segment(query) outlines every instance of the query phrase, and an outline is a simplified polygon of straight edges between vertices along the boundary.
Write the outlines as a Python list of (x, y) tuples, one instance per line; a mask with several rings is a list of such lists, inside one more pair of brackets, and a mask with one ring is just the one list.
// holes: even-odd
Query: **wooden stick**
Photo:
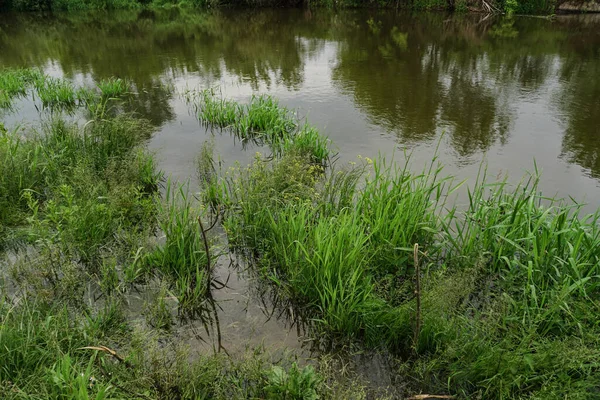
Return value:
[(419, 247), (418, 243), (415, 243), (414, 248), (413, 257), (415, 270), (416, 280), (415, 286), (416, 306), (416, 317), (414, 337), (413, 343), (415, 351), (415, 353), (418, 345), (418, 340), (420, 335), (421, 325), (421, 300), (420, 277), (419, 254)]

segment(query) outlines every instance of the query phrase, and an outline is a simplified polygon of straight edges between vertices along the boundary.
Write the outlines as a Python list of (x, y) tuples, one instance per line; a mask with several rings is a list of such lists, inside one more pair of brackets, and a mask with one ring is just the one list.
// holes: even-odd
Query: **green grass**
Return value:
[(102, 97), (107, 98), (117, 98), (126, 94), (129, 90), (129, 85), (123, 80), (119, 78), (110, 78), (112, 79), (101, 80), (98, 84)]
[(211, 254), (210, 245), (206, 236), (206, 228), (201, 222), (202, 214), (193, 209), (187, 192), (184, 187), (174, 187), (168, 182), (165, 197), (166, 203), (160, 211), (159, 225), (165, 236), (165, 243), (147, 255), (146, 261), (149, 268), (156, 269), (171, 283), (171, 289), (177, 297), (180, 316), (186, 318), (198, 318), (207, 319), (213, 305), (209, 304), (213, 270), (217, 254)]
[(280, 155), (292, 151), (309, 156), (315, 164), (326, 164), (332, 156), (329, 140), (318, 132), (315, 128), (307, 124), (301, 124), (295, 113), (288, 109), (279, 105), (278, 101), (267, 95), (252, 96), (248, 104), (243, 104), (222, 98), (213, 88), (198, 92), (188, 92), (185, 97), (196, 109), (200, 120), (205, 123), (228, 131), (244, 142), (249, 141), (268, 145), (275, 155)]
[[(244, 398), (295, 399), (364, 398), (361, 385), (337, 386), (311, 367), (298, 367), (290, 357), (274, 364), (258, 350), (234, 361), (222, 354), (197, 356), (178, 344), (177, 322), (171, 318), (175, 308), (182, 322), (200, 319), (208, 327), (216, 317), (216, 306), (212, 298), (212, 270), (220, 253), (207, 236), (213, 224), (200, 205), (196, 205), (183, 187), (167, 184), (164, 199), (158, 198), (162, 177), (152, 154), (145, 149), (145, 142), (152, 132), (148, 122), (125, 114), (111, 112), (100, 115), (84, 124), (70, 123), (56, 117), (34, 129), (0, 130), (0, 250), (6, 264), (1, 280), (3, 297), (0, 302), (0, 397), (8, 399), (36, 398), (53, 399), (156, 398), (160, 399), (183, 398), (215, 399)], [(143, 310), (148, 325), (126, 319), (123, 304), (131, 293), (146, 290), (156, 279), (162, 284)], [(71, 83), (44, 78), (40, 85), (68, 88), (73, 90)], [(204, 159), (209, 160), (208, 147)]]
[(0, 72), (0, 109), (6, 109), (11, 110), (15, 99), (31, 94), (34, 98), (39, 100), (42, 109), (59, 110), (73, 110), (79, 107), (89, 109), (93, 115), (103, 115), (106, 111), (110, 100), (122, 98), (130, 93), (130, 86), (125, 80), (118, 78), (105, 79), (98, 81), (95, 88), (83, 87), (77, 87), (68, 79), (50, 77), (44, 74), (38, 69), (33, 68), (27, 69), (5, 69)]
[(36, 69), (6, 69), (0, 72), (0, 109), (10, 108), (14, 99), (25, 95), (28, 87), (41, 78), (41, 73)]
[(68, 81), (56, 78), (49, 77), (45, 77), (37, 81), (35, 85), (37, 93), (44, 106), (52, 108), (60, 105), (61, 106), (66, 108), (75, 106), (76, 100), (77, 100), (76, 91), (72, 84)]
[[(570, 398), (588, 398), (598, 391), (597, 339), (600, 333), (594, 318), (600, 304), (596, 299), (600, 282), (600, 235), (599, 214), (581, 215), (582, 204), (547, 198), (537, 191), (539, 176), (533, 175), (512, 188), (506, 181), (488, 181), (484, 173), (471, 188), (446, 176), (435, 160), (419, 175), (409, 171), (409, 160), (401, 168), (383, 160), (365, 161), (347, 169), (326, 171), (292, 151), (274, 159), (258, 157), (249, 167), (235, 169), (205, 185), (211, 199), (225, 209), (225, 225), (231, 245), (247, 256), (265, 281), (271, 283), (279, 295), (312, 322), (313, 335), (340, 343), (349, 341), (373, 347), (384, 346), (402, 357), (415, 381), (413, 390), (490, 398), (558, 398), (567, 393)], [(446, 200), (462, 189), (468, 192), (468, 205), (453, 205)], [(418, 307), (415, 291), (417, 273), (421, 284)], [(416, 271), (413, 245), (419, 244), (417, 258), (420, 269)]]
[[(344, 391), (324, 369), (301, 368), (288, 359), (279, 367), (257, 356), (235, 362), (222, 355), (203, 356), (190, 363), (191, 354), (177, 346), (176, 324), (197, 319), (219, 331), (216, 305), (212, 297), (214, 260), (222, 253), (210, 232), (214, 221), (207, 210), (222, 218), (230, 248), (247, 257), (252, 269), (273, 289), (284, 305), (308, 323), (308, 334), (322, 343), (385, 349), (401, 359), (403, 379), (411, 392), (452, 394), (462, 398), (521, 399), (595, 398), (598, 392), (599, 373), (600, 214), (583, 215), (581, 204), (544, 197), (538, 190), (539, 175), (533, 173), (517, 185), (489, 180), (483, 170), (475, 182), (455, 182), (435, 159), (419, 173), (412, 172), (410, 158), (402, 164), (361, 158), (356, 165), (339, 166), (329, 160), (329, 140), (270, 98), (258, 96), (245, 106), (202, 91), (199, 113), (204, 121), (227, 129), (242, 139), (264, 141), (275, 156), (257, 156), (249, 166), (221, 171), (211, 141), (201, 148), (197, 164), (203, 202), (197, 203), (184, 186), (168, 183), (160, 199), (161, 172), (144, 146), (152, 131), (148, 122), (117, 112), (97, 113), (85, 124), (68, 123), (56, 117), (31, 131), (0, 129), (0, 251), (11, 254), (2, 276), (4, 298), (0, 302), (0, 398), (266, 398), (277, 399), (358, 398), (364, 393), (356, 386)], [(143, 310), (146, 326), (126, 320), (122, 307), (127, 295), (150, 287), (153, 281), (161, 286)], [(43, 78), (27, 85), (57, 85), (69, 94), (72, 84)], [(448, 201), (464, 190), (466, 205)], [(89, 286), (94, 288), (96, 301), (90, 300)], [(117, 350), (113, 356), (101, 344)]]
[[(268, 361), (268, 355), (259, 351), (243, 355), (236, 360), (220, 355), (194, 355), (192, 362), (190, 349), (172, 344), (164, 348), (152, 332), (138, 328), (132, 329), (114, 309), (107, 308), (87, 317), (74, 315), (65, 308), (53, 307), (25, 300), (16, 306), (4, 302), (0, 304), (0, 354), (2, 361), (0, 372), (0, 396), (4, 399), (40, 398), (47, 399), (84, 399), (145, 398), (162, 399), (183, 398), (206, 399), (255, 398), (304, 400), (309, 399), (360, 398), (360, 386), (354, 385), (352, 391), (339, 389), (339, 393), (351, 393), (349, 397), (338, 397), (334, 391), (328, 388), (320, 374), (312, 367), (301, 368), (286, 357), (276, 364)], [(113, 343), (107, 350), (102, 350), (103, 343)]]

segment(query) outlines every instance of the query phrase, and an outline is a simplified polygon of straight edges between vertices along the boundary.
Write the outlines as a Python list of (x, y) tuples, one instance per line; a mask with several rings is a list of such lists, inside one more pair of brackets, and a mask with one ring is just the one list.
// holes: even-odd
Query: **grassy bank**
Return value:
[[(401, 372), (415, 392), (449, 393), (464, 398), (529, 398), (534, 399), (593, 398), (600, 394), (598, 364), (599, 329), (597, 324), (600, 257), (599, 214), (581, 215), (581, 204), (544, 197), (537, 189), (538, 175), (528, 176), (518, 185), (488, 180), (483, 170), (475, 183), (457, 182), (443, 174), (443, 168), (434, 160), (418, 174), (410, 170), (410, 160), (399, 166), (390, 161), (362, 159), (354, 167), (317, 163), (307, 153), (288, 151), (269, 158), (258, 155), (250, 166), (234, 168), (206, 182), (205, 198), (224, 212), (224, 224), (232, 247), (247, 255), (258, 273), (311, 324), (313, 334), (326, 343), (351, 343), (392, 350), (402, 361)], [(203, 99), (202, 104), (227, 104), (219, 109), (200, 105), (199, 117), (205, 122), (238, 130), (227, 111), (246, 107), (222, 99)], [(448, 200), (462, 190), (469, 202), (460, 205)], [(266, 111), (275, 121), (282, 109)], [(262, 134), (273, 127), (257, 129)]]
[[(254, 348), (246, 355), (229, 358), (219, 347), (214, 355), (194, 353), (181, 342), (176, 330), (198, 320), (208, 336), (219, 335), (217, 310), (212, 294), (214, 258), (219, 253), (208, 233), (211, 223), (204, 206), (193, 201), (184, 187), (165, 181), (145, 143), (152, 133), (151, 124), (133, 115), (122, 112), (117, 98), (127, 91), (125, 83), (115, 80), (103, 81), (93, 88), (75, 87), (71, 81), (52, 79), (35, 70), (9, 70), (0, 72), (0, 92), (4, 97), (3, 112), (9, 112), (20, 97), (42, 102), (43, 123), (39, 126), (8, 128), (0, 124), (0, 349), (0, 397), (4, 399), (106, 399), (110, 398), (153, 399), (193, 398), (198, 399), (265, 398), (278, 399), (363, 398), (361, 385), (336, 381), (325, 363), (299, 367), (290, 354), (274, 362), (270, 354)], [(130, 312), (128, 303), (139, 293), (146, 293), (144, 305)], [(86, 122), (74, 123), (69, 113), (75, 113)]]
[(0, 4), (0, 10), (19, 11), (73, 11), (96, 10), (128, 10), (166, 8), (178, 7), (191, 9), (223, 8), (233, 7), (248, 8), (281, 7), (321, 7), (334, 9), (349, 8), (367, 8), (402, 9), (418, 11), (447, 11), (463, 13), (472, 11), (489, 13), (552, 14), (555, 10), (556, 2), (545, 0), (497, 0), (491, 1), (471, 0), (329, 0), (195, 0), (3, 0)]

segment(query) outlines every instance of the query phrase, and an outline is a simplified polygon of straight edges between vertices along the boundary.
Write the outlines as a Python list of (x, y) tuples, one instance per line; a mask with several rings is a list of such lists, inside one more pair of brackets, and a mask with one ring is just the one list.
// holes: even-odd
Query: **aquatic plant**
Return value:
[[(268, 355), (250, 351), (234, 360), (222, 355), (195, 355), (192, 360), (190, 351), (181, 346), (159, 344), (158, 338), (150, 331), (130, 326), (116, 311), (120, 308), (108, 307), (87, 316), (75, 314), (57, 304), (50, 306), (30, 301), (23, 301), (18, 305), (7, 304), (4, 300), (0, 304), (0, 355), (3, 363), (0, 372), (0, 395), (4, 399), (18, 399), (23, 397), (96, 399), (113, 398), (149, 398), (166, 399), (179, 395), (183, 398), (225, 399), (236, 398), (267, 398), (277, 386), (289, 395), (295, 393), (308, 393), (324, 399), (342, 398), (326, 386), (319, 372), (309, 367), (301, 369), (285, 357), (278, 363), (268, 362)], [(351, 398), (360, 398), (361, 386), (354, 383), (350, 389), (339, 389), (339, 393), (349, 392)], [(285, 380), (273, 378), (274, 371)], [(115, 343), (110, 348), (100, 343)]]
[(117, 98), (127, 93), (129, 89), (129, 85), (123, 79), (117, 78), (111, 78), (109, 79), (101, 80), (97, 85), (100, 90), (102, 98)]
[(179, 310), (182, 317), (189, 318), (207, 318), (207, 311), (212, 309), (210, 302), (210, 294), (212, 279), (212, 269), (210, 248), (204, 227), (201, 220), (201, 214), (193, 210), (186, 190), (182, 186), (174, 187), (168, 182), (165, 197), (166, 204), (160, 207), (159, 225), (165, 236), (165, 243), (155, 249), (147, 255), (146, 261), (148, 268), (157, 269), (164, 277), (168, 279), (177, 297)]
[(45, 76), (35, 82), (35, 86), (37, 94), (42, 102), (44, 107), (74, 107), (77, 99), (77, 93), (73, 85), (69, 81), (51, 77)]
[[(420, 377), (414, 389), (502, 398), (530, 395), (545, 397), (567, 392), (584, 398), (595, 390), (597, 329), (593, 316), (598, 306), (592, 295), (597, 292), (600, 242), (598, 213), (582, 217), (580, 204), (547, 198), (537, 192), (538, 175), (533, 175), (522, 184), (511, 188), (506, 181), (488, 182), (484, 173), (471, 189), (467, 187), (468, 201), (467, 207), (449, 206), (445, 199), (464, 186), (441, 174), (441, 167), (434, 162), (420, 174), (411, 173), (406, 163), (402, 169), (378, 160), (350, 168), (346, 173), (316, 171), (310, 160), (288, 152), (278, 159), (257, 158), (250, 167), (236, 169), (220, 179), (227, 184), (225, 225), (231, 243), (249, 257), (258, 272), (272, 285), (280, 296), (308, 316), (321, 339), (326, 332), (332, 340), (351, 340), (371, 346), (384, 346), (404, 355), (411, 370)], [(421, 288), (415, 296), (415, 274), (420, 273)], [(554, 351), (570, 361), (556, 360)], [(418, 258), (422, 264), (420, 270), (414, 270)], [(412, 255), (414, 243), (420, 251)]]
[(267, 398), (274, 399), (307, 400), (314, 400), (319, 399), (318, 388), (320, 378), (316, 373), (312, 366), (307, 366), (302, 369), (299, 368), (295, 362), (287, 372), (281, 366), (273, 366), (267, 374), (268, 383), (265, 389), (268, 394)]
[(185, 97), (196, 109), (200, 120), (212, 126), (228, 130), (235, 136), (243, 141), (250, 140), (260, 144), (265, 144), (269, 146), (275, 155), (281, 155), (285, 152), (294, 151), (304, 155), (309, 155), (314, 163), (324, 164), (330, 159), (332, 152), (329, 146), (329, 140), (320, 134), (317, 129), (307, 124), (302, 124), (292, 111), (279, 105), (277, 101), (268, 95), (252, 96), (248, 104), (244, 104), (222, 98), (213, 88), (197, 92), (188, 92)]
[(0, 73), (0, 109), (6, 108), (10, 108), (14, 99), (17, 97), (25, 95), (29, 86), (41, 79), (42, 75), (40, 71), (36, 69), (31, 68), (29, 69), (3, 69)]

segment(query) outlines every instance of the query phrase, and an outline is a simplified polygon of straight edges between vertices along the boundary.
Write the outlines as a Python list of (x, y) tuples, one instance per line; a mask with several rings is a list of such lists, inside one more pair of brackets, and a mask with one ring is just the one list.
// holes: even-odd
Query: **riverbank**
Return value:
[[(317, 359), (309, 368), (288, 355), (274, 362), (271, 354), (252, 349), (242, 357), (228, 358), (220, 340), (214, 341), (216, 355), (194, 354), (182, 344), (179, 328), (195, 322), (201, 337), (221, 337), (216, 292), (228, 282), (215, 276), (216, 257), (230, 251), (245, 259), (261, 285), (273, 294), (279, 311), (306, 330), (307, 341), (326, 355), (341, 347), (382, 350), (395, 360), (395, 373), (403, 383), (403, 394), (434, 393), (466, 398), (591, 398), (598, 393), (598, 329), (596, 324), (600, 236), (597, 213), (586, 217), (577, 203), (546, 198), (536, 189), (540, 177), (533, 173), (519, 185), (487, 178), (483, 168), (476, 182), (469, 185), (446, 175), (435, 157), (421, 173), (409, 171), (410, 161), (358, 158), (351, 164), (336, 162), (335, 143), (270, 96), (255, 96), (245, 103), (222, 97), (218, 90), (188, 91), (183, 95), (201, 122), (248, 145), (261, 144), (263, 151), (250, 164), (222, 168), (209, 140), (197, 150), (198, 201), (183, 187), (164, 179), (145, 145), (153, 126), (125, 110), (128, 97), (136, 97), (127, 81), (112, 78), (84, 88), (66, 79), (50, 78), (36, 70), (8, 70), (0, 75), (3, 109), (10, 110), (20, 99), (31, 98), (50, 119), (37, 127), (2, 129), (0, 146), (0, 202), (3, 300), (0, 310), (0, 357), (7, 367), (0, 370), (2, 397), (153, 398), (364, 398), (368, 392), (363, 381), (333, 372), (327, 357)], [(134, 293), (147, 293), (132, 319), (126, 311)], [(213, 233), (215, 223), (225, 228), (226, 241)], [(461, 192), (469, 200), (463, 205), (454, 202)]]
[(105, 10), (132, 10), (174, 8), (208, 9), (213, 8), (266, 8), (270, 7), (281, 8), (303, 8), (353, 9), (358, 8), (406, 10), (419, 11), (439, 11), (465, 13), (471, 12), (501, 14), (536, 14), (551, 15), (558, 11), (567, 13), (588, 12), (594, 12), (600, 10), (596, 0), (582, 2), (578, 1), (568, 1), (556, 2), (548, 0), (408, 0), (385, 0), (381, 1), (367, 0), (309, 0), (305, 1), (297, 0), (244, 0), (240, 1), (232, 0), (3, 0), (0, 4), (0, 11), (20, 11), (31, 12)]

